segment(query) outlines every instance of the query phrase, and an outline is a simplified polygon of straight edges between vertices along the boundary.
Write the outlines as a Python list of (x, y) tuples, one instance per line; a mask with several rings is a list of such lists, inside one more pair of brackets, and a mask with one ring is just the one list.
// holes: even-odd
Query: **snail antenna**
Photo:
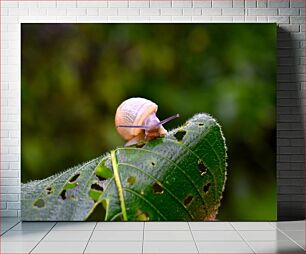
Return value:
[(135, 128), (144, 129), (148, 129), (149, 127), (148, 126), (140, 125), (119, 125), (115, 127), (120, 128)]
[[(149, 129), (153, 127), (142, 125), (119, 125), (115, 127), (120, 128), (133, 128), (146, 129), (144, 130)], [(179, 117), (179, 114), (176, 114), (161, 121), (155, 125), (156, 127), (160, 125), (162, 125), (174, 119)]]
[(177, 114), (172, 116), (171, 116), (159, 122), (156, 126), (165, 124), (166, 123), (174, 119), (179, 117), (179, 114)]

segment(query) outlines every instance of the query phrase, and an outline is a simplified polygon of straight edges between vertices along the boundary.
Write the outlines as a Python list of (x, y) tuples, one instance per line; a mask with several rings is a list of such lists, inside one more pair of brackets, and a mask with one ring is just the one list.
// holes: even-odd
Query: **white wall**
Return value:
[[(302, 174), (304, 162), (302, 158), (304, 149), (303, 134), (301, 129), (295, 130), (300, 123), (291, 120), (295, 113), (291, 102), (297, 99), (291, 96), (293, 83), (299, 87), (299, 98), (303, 93), (305, 74), (305, 7), (304, 0), (178, 0), (131, 0), (119, 1), (115, 0), (103, 1), (15, 1), (1, 0), (1, 136), (1, 216), (20, 216), (20, 86), (20, 24), (24, 22), (38, 23), (47, 22), (159, 22), (219, 22), (232, 23), (236, 22), (257, 23), (276, 23), (285, 30), (291, 32), (292, 44), (288, 40), (288, 36), (280, 34), (278, 41), (278, 69), (278, 95), (280, 99), (278, 107), (278, 111), (283, 123), (290, 122), (291, 125), (281, 130), (278, 141), (278, 166), (285, 176), (282, 185), (284, 189), (279, 188), (279, 196), (284, 204), (290, 209), (290, 202), (299, 200), (288, 195), (288, 191), (300, 197), (302, 188), (291, 189), (288, 179), (294, 179), (292, 172)], [(292, 132), (296, 133), (295, 144), (291, 143)], [(289, 64), (296, 68), (287, 68)], [(299, 202), (304, 202), (304, 197)]]

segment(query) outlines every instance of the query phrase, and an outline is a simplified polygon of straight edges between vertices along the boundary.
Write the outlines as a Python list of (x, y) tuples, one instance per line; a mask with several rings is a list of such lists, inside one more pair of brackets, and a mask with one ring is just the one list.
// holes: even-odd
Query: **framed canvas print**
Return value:
[(22, 142), (21, 146), (22, 162), (22, 220), (28, 221), (203, 221), (276, 220), (276, 24), (29, 24), (25, 23), (21, 25), (22, 82), (21, 86), (22, 114)]

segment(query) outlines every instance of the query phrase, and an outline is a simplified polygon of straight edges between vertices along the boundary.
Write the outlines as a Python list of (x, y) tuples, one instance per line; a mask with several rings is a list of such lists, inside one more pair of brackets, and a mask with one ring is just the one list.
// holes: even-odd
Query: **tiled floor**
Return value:
[(305, 221), (281, 222), (168, 222), (97, 222), (68, 222), (51, 223), (47, 222), (26, 222), (22, 223), (13, 218), (1, 218), (1, 253), (291, 253), (305, 253)]

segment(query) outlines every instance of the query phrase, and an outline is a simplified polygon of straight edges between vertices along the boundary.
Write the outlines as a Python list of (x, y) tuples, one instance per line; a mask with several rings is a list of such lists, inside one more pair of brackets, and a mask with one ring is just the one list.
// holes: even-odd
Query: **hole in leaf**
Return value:
[(151, 162), (151, 165), (154, 166), (156, 165), (155, 162)]
[(45, 205), (45, 203), (43, 199), (38, 199), (38, 201), (37, 199), (33, 205), (38, 208), (43, 208)]
[(182, 141), (182, 140), (186, 133), (186, 131), (182, 130), (178, 130), (180, 131), (177, 131), (174, 135), (177, 140), (178, 141)]
[(92, 189), (89, 191), (89, 195), (91, 199), (95, 202), (96, 202), (98, 201), (100, 197), (103, 193), (102, 191), (99, 191)]
[(98, 175), (95, 176), (97, 177), (99, 181), (103, 181), (107, 179)]
[(62, 192), (60, 194), (61, 197), (64, 201), (67, 197), (66, 196), (66, 189), (62, 190)]
[(204, 126), (204, 123), (199, 123), (198, 126)]
[(211, 183), (206, 183), (208, 184), (204, 185), (203, 190), (205, 193), (208, 193), (209, 189), (210, 189)]
[(136, 220), (141, 221), (149, 221), (149, 217), (148, 213), (144, 212), (139, 209), (138, 209), (136, 213)]
[(112, 177), (113, 175), (112, 171), (104, 165), (105, 161), (102, 161), (97, 167), (95, 171), (95, 173), (98, 179), (101, 180), (101, 181)]
[(64, 187), (65, 190), (72, 189), (76, 188), (78, 185), (79, 184), (75, 182), (73, 183), (67, 182)]
[(184, 200), (184, 205), (187, 206), (190, 204), (193, 199), (193, 197), (194, 196), (191, 195), (187, 196)]
[(75, 175), (69, 179), (70, 184), (71, 183), (75, 182), (80, 175), (79, 173)]
[(119, 221), (117, 222), (121, 221), (119, 222), (124, 221), (122, 213), (119, 214), (115, 216), (117, 217), (112, 218), (112, 221)]
[(206, 166), (205, 166), (203, 161), (201, 160), (199, 160), (198, 163), (198, 168), (202, 176), (203, 175), (207, 173), (207, 169)]
[(162, 194), (164, 190), (163, 188), (159, 183), (155, 182), (153, 185), (153, 192), (156, 194)]
[(91, 185), (91, 189), (99, 191), (103, 191), (104, 190), (103, 187), (96, 183), (95, 183)]
[(47, 194), (51, 194), (52, 192), (52, 187), (48, 187), (46, 188)]
[(127, 182), (131, 185), (133, 185), (136, 181), (136, 177), (134, 176), (130, 176), (127, 178)]
[(139, 143), (137, 143), (136, 146), (137, 148), (141, 148), (146, 144), (143, 142)]
[(105, 219), (106, 213), (106, 209), (103, 204), (103, 200), (102, 202), (99, 202), (96, 206), (92, 212), (86, 220), (87, 221), (104, 221)]

